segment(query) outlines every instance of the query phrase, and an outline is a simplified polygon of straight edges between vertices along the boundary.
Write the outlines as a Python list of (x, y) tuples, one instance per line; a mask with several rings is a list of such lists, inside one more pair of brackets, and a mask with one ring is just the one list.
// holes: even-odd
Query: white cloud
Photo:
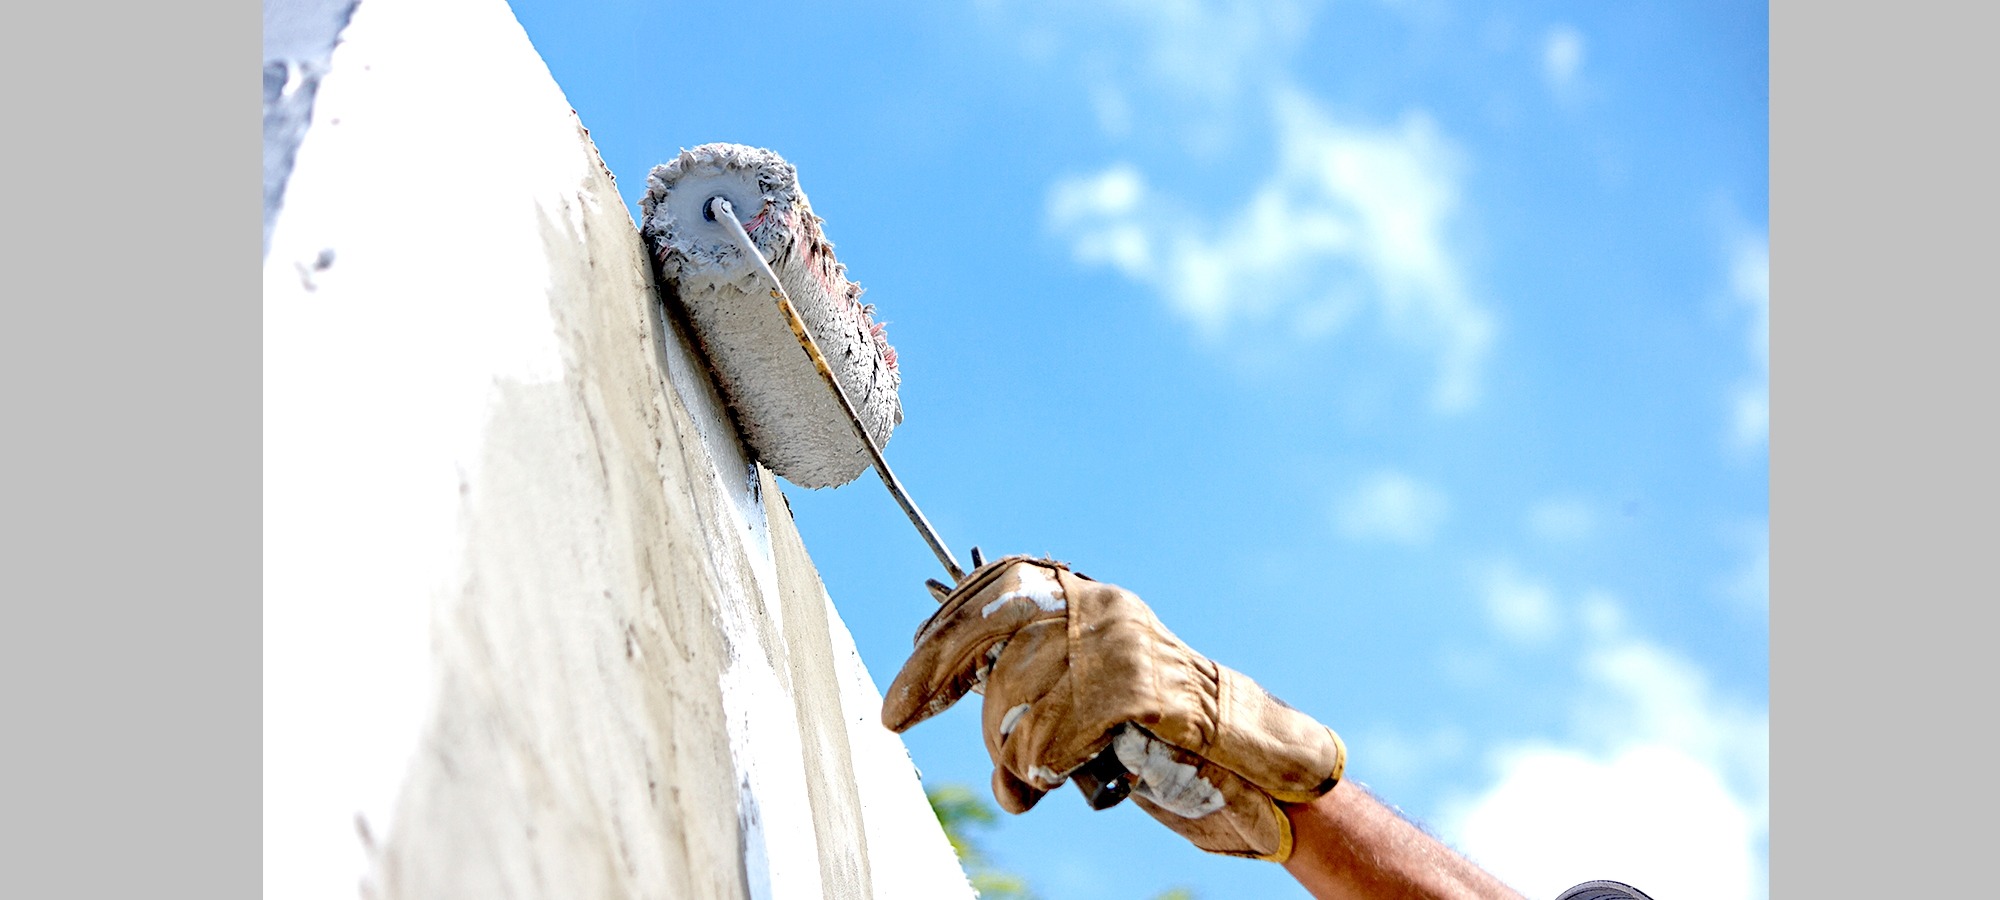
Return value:
[(1111, 83), (1099, 83), (1092, 87), (1090, 100), (1097, 115), (1100, 129), (1109, 136), (1124, 137), (1130, 133), (1132, 122), (1132, 110), (1122, 91)]
[(1195, 0), (1120, 0), (1109, 5), (1139, 27), (1147, 72), (1172, 93), (1192, 92), (1223, 99), (1269, 77), (1269, 70), (1281, 64), (1303, 38), (1319, 3), (1305, 0), (1199, 2)]
[(1731, 243), (1728, 277), (1730, 296), (1748, 312), (1750, 320), (1746, 333), (1747, 351), (1754, 369), (1753, 374), (1732, 389), (1728, 398), (1731, 446), (1739, 451), (1749, 451), (1767, 446), (1769, 431), (1769, 251), (1767, 234), (1741, 235)]
[(1753, 811), (1760, 820), (1764, 814), (1762, 795), (1767, 786), (1768, 716), (1739, 702), (1717, 696), (1700, 667), (1648, 641), (1627, 638), (1586, 653), (1584, 669), (1601, 692), (1582, 704), (1580, 716), (1587, 722), (1586, 731), (1602, 744), (1627, 741), (1664, 743), (1678, 749), (1725, 774), (1740, 789), (1753, 797)]
[(1585, 599), (1579, 616), (1586, 626), (1579, 668), (1585, 687), (1575, 703), (1572, 729), (1565, 742), (1529, 741), (1502, 747), (1491, 756), (1497, 778), (1486, 790), (1448, 810), (1446, 834), (1472, 858), (1529, 896), (1549, 896), (1574, 883), (1598, 877), (1630, 882), (1660, 900), (1755, 900), (1769, 893), (1763, 844), (1768, 834), (1768, 711), (1717, 691), (1698, 665), (1630, 632), (1615, 601), (1599, 592)]
[(1596, 516), (1589, 504), (1576, 498), (1547, 498), (1532, 505), (1526, 515), (1527, 525), (1533, 535), (1544, 542), (1563, 544), (1579, 542), (1589, 537), (1596, 527)]
[(1769, 407), (1768, 382), (1740, 384), (1730, 392), (1729, 400), (1730, 444), (1738, 450), (1750, 450), (1764, 446), (1768, 439), (1769, 423)]
[(1597, 639), (1601, 639), (1622, 633), (1626, 624), (1625, 614), (1614, 598), (1604, 591), (1592, 591), (1585, 594), (1578, 605), (1578, 617), (1584, 628), (1585, 634)]
[(1170, 307), (1212, 338), (1251, 325), (1324, 332), (1341, 329), (1358, 303), (1373, 301), (1390, 333), (1436, 357), (1438, 372), (1432, 391), (1433, 407), (1445, 413), (1465, 410), (1477, 400), (1482, 365), (1494, 336), (1493, 315), (1471, 298), (1445, 235), (1457, 209), (1459, 152), (1424, 113), (1412, 112), (1392, 127), (1374, 128), (1335, 121), (1303, 93), (1279, 89), (1271, 107), (1276, 129), (1276, 169), (1233, 213), (1212, 220), (1187, 212), (1183, 204), (1150, 188), (1136, 168), (1122, 162), (1095, 176), (1067, 179), (1053, 186), (1048, 203), (1050, 220), (1081, 262), (1110, 265), (1127, 277), (1160, 290)]
[(1730, 266), (1730, 282), (1734, 296), (1750, 307), (1753, 314), (1753, 323), (1748, 335), (1748, 350), (1761, 369), (1769, 370), (1769, 257), (1768, 238), (1765, 234), (1742, 238), (1737, 243)]
[(1551, 897), (1573, 884), (1600, 878), (1629, 882), (1657, 900), (1752, 900), (1756, 868), (1749, 817), (1709, 768), (1670, 746), (1635, 744), (1604, 760), (1561, 748), (1522, 748), (1503, 762), (1501, 780), (1456, 822), (1460, 849), (1501, 880), (1530, 897)]
[(1737, 527), (1733, 536), (1745, 552), (1743, 562), (1727, 579), (1723, 585), (1723, 594), (1741, 605), (1744, 609), (1760, 616), (1768, 616), (1769, 607), (1770, 557), (1768, 521), (1752, 523)]
[(1440, 767), (1459, 763), (1471, 750), (1470, 740), (1463, 729), (1452, 725), (1439, 726), (1426, 733), (1413, 733), (1391, 725), (1379, 725), (1370, 730), (1350, 737), (1348, 741), (1352, 758), (1368, 760), (1367, 769), (1370, 779), (1384, 781), (1413, 780)]
[(1561, 616), (1553, 593), (1547, 585), (1524, 577), (1511, 564), (1501, 563), (1488, 568), (1482, 583), (1484, 604), (1490, 623), (1505, 637), (1518, 643), (1533, 644), (1543, 643), (1554, 637), (1561, 624)]
[[(1180, 192), (1161, 192), (1129, 161), (1050, 186), (1049, 220), (1080, 262), (1106, 266), (1156, 290), (1171, 309), (1208, 338), (1317, 340), (1345, 329), (1358, 310), (1376, 308), (1392, 336), (1438, 360), (1431, 405), (1448, 414), (1474, 405), (1495, 327), (1491, 313), (1472, 299), (1445, 235), (1458, 213), (1460, 153), (1425, 112), (1413, 110), (1391, 125), (1338, 121), (1297, 88), (1292, 71), (1325, 0), (1106, 0), (1079, 3), (1050, 0), (987, 0), (979, 6), (993, 27), (1019, 35), (1032, 59), (1073, 70), (1078, 90), (1108, 137), (1138, 140), (1151, 149), (1177, 141), (1196, 158), (1224, 162), (1224, 153), (1270, 174), (1231, 203), (1207, 211), (1191, 207)], [(1111, 182), (1137, 185), (1139, 201), (1114, 208), (1088, 201)]]
[[(1180, 98), (1224, 105), (1252, 87), (1270, 82), (1304, 40), (1322, 0), (1109, 0), (1094, 3), (1071, 0), (1020, 0), (987, 3), (987, 13), (1012, 21), (1011, 26), (1038, 37), (1041, 44), (1060, 46), (1074, 55), (1094, 78), (1117, 72), (1137, 86), (1149, 87), (1163, 99)], [(1041, 52), (1051, 56), (1061, 52), (1052, 47)], [(1118, 36), (1116, 41), (1103, 40), (1107, 33)]]
[(1398, 472), (1383, 471), (1374, 474), (1361, 483), (1340, 506), (1337, 519), (1342, 535), (1352, 540), (1373, 540), (1418, 547), (1430, 542), (1449, 512), (1449, 502), (1443, 491)]
[(1140, 215), (1140, 204), (1147, 194), (1142, 177), (1131, 165), (1119, 164), (1094, 177), (1068, 180), (1058, 184), (1049, 196), (1048, 209), (1051, 220), (1060, 223), (1088, 222), (1096, 226), (1075, 235), (1072, 250), (1078, 262), (1111, 265), (1130, 277), (1141, 278), (1156, 268), (1153, 236)]
[(1544, 38), (1542, 58), (1544, 80), (1560, 100), (1568, 102), (1576, 98), (1579, 87), (1580, 71), (1585, 58), (1586, 42), (1581, 32), (1572, 25), (1558, 24), (1549, 28)]

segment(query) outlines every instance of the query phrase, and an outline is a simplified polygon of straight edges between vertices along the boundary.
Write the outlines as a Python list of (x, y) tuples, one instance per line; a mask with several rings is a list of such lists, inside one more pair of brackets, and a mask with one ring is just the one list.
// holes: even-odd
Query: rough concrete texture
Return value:
[(874, 725), (881, 700), (815, 573), (768, 471), (751, 462), (694, 348), (663, 313), (642, 242), (595, 150), (508, 9), (496, 0), (364, 0), (332, 55), (273, 230), (265, 267), (265, 895), (292, 897), (609, 897), (748, 898), (971, 896), (899, 740)]
[(642, 233), (719, 380), (748, 442), (763, 463), (796, 485), (811, 488), (843, 485), (867, 470), (871, 459), (855, 436), (851, 424), (774, 303), (767, 280), (724, 227), (706, 217), (705, 206), (712, 197), (726, 197), (768, 262), (877, 446), (885, 444), (902, 418), (896, 357), (868, 308), (858, 302), (863, 289), (847, 279), (799, 183), (795, 167), (767, 149), (716, 143), (696, 147), (653, 169), (642, 205)]

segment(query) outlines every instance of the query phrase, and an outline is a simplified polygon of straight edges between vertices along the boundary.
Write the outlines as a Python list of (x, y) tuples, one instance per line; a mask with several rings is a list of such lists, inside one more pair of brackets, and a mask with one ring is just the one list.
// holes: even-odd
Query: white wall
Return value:
[(660, 310), (650, 266), (610, 175), (510, 11), (497, 0), (363, 0), (321, 80), (273, 228), (265, 264), (265, 885), (267, 897), (423, 896), (970, 897), (900, 741), (876, 723), (880, 698), (820, 583), (767, 473), (748, 462), (704, 372)]

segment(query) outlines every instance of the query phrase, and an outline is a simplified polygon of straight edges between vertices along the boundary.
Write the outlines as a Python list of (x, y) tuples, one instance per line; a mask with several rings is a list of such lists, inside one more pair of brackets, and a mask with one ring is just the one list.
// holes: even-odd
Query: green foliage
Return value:
[[(975, 829), (990, 829), (999, 823), (998, 811), (979, 794), (963, 784), (925, 785), (926, 796), (972, 885), (982, 900), (1036, 900), (1036, 896), (1023, 876), (995, 869), (971, 833)], [(1198, 900), (1198, 896), (1190, 887), (1178, 886), (1156, 895), (1152, 900)]]
[(999, 872), (988, 869), (971, 874), (970, 880), (978, 896), (987, 900), (1035, 900), (1036, 896), (1028, 886), (1024, 878), (1016, 874)]
[(1035, 895), (1022, 876), (993, 868), (983, 850), (971, 834), (972, 829), (989, 829), (998, 823), (998, 811), (969, 787), (959, 784), (926, 785), (925, 792), (931, 806), (978, 895), (987, 900), (1035, 900)]
[(963, 866), (985, 865), (983, 853), (970, 835), (970, 829), (976, 827), (991, 828), (997, 821), (997, 812), (964, 784), (943, 784), (925, 786), (925, 795)]

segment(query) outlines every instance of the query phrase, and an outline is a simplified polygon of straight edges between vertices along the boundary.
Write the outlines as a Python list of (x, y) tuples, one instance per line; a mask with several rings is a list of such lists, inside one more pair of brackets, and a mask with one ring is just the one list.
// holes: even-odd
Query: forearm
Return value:
[(1362, 788), (1343, 780), (1330, 792), (1311, 804), (1281, 804), (1293, 827), (1294, 852), (1284, 866), (1315, 898), (1326, 900), (1522, 900), (1522, 896), (1379, 803)]
[(898, 734), (945, 709), (976, 687), (983, 690), (985, 743), (995, 765), (994, 795), (1010, 813), (1024, 813), (1111, 738), (1117, 762), (1129, 772), (1133, 803), (1204, 851), (1269, 860), (1283, 856), (1288, 823), (1292, 842), (1286, 868), (1320, 900), (1523, 900), (1516, 893), (1381, 805), (1362, 788), (1342, 780), (1312, 803), (1274, 806), (1273, 797), (1311, 797), (1344, 771), (1345, 749), (1333, 731), (1272, 696), (1240, 673), (1211, 662), (1173, 636), (1132, 592), (1076, 575), (1059, 561), (1010, 556), (982, 565), (944, 595), (940, 609), (919, 629), (913, 653), (884, 694), (882, 724)]

